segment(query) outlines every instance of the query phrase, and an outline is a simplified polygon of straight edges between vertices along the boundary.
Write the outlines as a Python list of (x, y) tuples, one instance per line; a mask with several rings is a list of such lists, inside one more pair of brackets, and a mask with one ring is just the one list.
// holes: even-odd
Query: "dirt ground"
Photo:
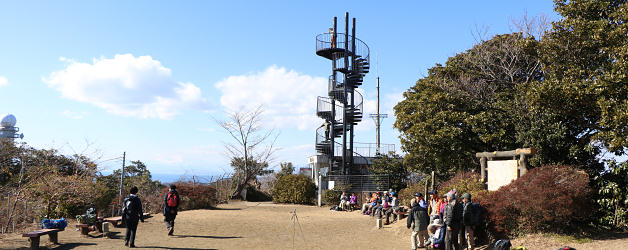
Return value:
[[(180, 212), (177, 218), (174, 236), (168, 236), (161, 215), (155, 215), (139, 225), (135, 244), (137, 248), (160, 249), (368, 249), (410, 249), (409, 231), (405, 226), (405, 220), (388, 225), (381, 229), (375, 229), (375, 220), (371, 217), (362, 215), (358, 212), (338, 212), (312, 206), (282, 205), (267, 203), (238, 202), (222, 205), (213, 210), (197, 210)], [(89, 237), (81, 236), (79, 232), (75, 231), (74, 224), (70, 224), (66, 230), (59, 233), (59, 245), (50, 245), (46, 236), (42, 236), (41, 244), (44, 249), (124, 249), (123, 242), (124, 228), (113, 228), (114, 235), (112, 239), (102, 237), (96, 232), (91, 232)], [(514, 240), (513, 246), (525, 246), (529, 249), (555, 249), (567, 245), (580, 249), (628, 249), (628, 236), (622, 238), (579, 244), (569, 244), (545, 240), (543, 235)], [(29, 244), (27, 239), (18, 234), (1, 236), (0, 249), (25, 249)], [(292, 223), (290, 219), (295, 208), (299, 223)]]

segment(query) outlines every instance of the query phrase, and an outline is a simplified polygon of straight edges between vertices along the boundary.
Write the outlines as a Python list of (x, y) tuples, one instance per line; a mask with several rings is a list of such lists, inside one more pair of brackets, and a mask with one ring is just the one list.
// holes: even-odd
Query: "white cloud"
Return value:
[(8, 81), (6, 77), (2, 76), (0, 76), (0, 87), (4, 86), (8, 84)]
[(327, 91), (327, 78), (321, 77), (314, 77), (296, 72), (292, 70), (289, 71), (282, 67), (272, 66), (263, 71), (236, 76), (231, 76), (216, 83), (215, 87), (223, 93), (219, 103), (230, 110), (237, 110), (241, 108), (249, 109), (260, 105), (264, 106), (265, 114), (271, 126), (278, 127), (295, 127), (302, 131), (316, 128), (323, 121), (316, 116), (316, 104), (317, 96), (325, 96)]
[(93, 59), (93, 63), (83, 63), (64, 58), (59, 59), (69, 64), (64, 70), (51, 73), (48, 78), (43, 78), (44, 82), (58, 91), (66, 98), (94, 105), (114, 114), (125, 116), (132, 116), (144, 118), (151, 118), (170, 119), (179, 113), (183, 108), (207, 109), (208, 105), (199, 88), (192, 83), (186, 83), (177, 81), (172, 77), (171, 70), (165, 67), (158, 61), (149, 56), (142, 56), (136, 57), (131, 54), (118, 55), (111, 58)]
[(64, 110), (61, 114), (69, 118), (74, 119), (81, 119), (88, 113), (86, 112), (75, 112), (68, 110)]

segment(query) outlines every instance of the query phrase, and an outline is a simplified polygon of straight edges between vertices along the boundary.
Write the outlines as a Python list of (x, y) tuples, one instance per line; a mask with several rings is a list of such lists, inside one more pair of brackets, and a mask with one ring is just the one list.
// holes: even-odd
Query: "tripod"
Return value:
[(296, 207), (291, 213), (292, 215), (290, 219), (290, 221), (285, 230), (284, 235), (288, 236), (290, 227), (291, 225), (293, 229), (292, 240), (292, 248), (294, 248), (296, 233), (296, 225), (298, 224), (301, 236), (302, 240), (303, 238), (304, 243), (306, 242), (305, 239), (301, 224), (300, 224), (296, 211)]

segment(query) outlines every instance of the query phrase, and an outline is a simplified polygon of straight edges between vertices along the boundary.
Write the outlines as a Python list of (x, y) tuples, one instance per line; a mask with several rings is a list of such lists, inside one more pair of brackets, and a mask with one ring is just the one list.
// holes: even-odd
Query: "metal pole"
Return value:
[[(347, 161), (346, 151), (347, 147), (346, 148), (347, 140), (347, 121), (346, 116), (347, 108), (347, 104), (346, 99), (343, 104), (343, 136), (342, 151), (343, 149), (342, 156), (342, 166), (341, 168), (342, 174), (345, 174), (345, 169)], [(349, 61), (348, 60), (348, 54), (349, 52), (348, 47), (349, 19), (349, 15), (347, 11), (345, 14), (345, 34), (344, 67), (347, 69)], [(344, 75), (344, 96), (346, 97), (348, 93), (348, 78), (346, 72)]]
[(379, 154), (380, 152), (380, 99), (379, 92), (380, 94), (379, 87), (379, 76), (377, 76), (377, 88), (376, 86), (377, 94), (377, 105), (376, 124), (376, 154)]
[[(354, 75), (358, 73), (355, 65), (356, 50), (355, 45), (355, 32), (356, 20), (354, 17), (352, 20), (352, 27), (351, 50), (352, 50), (351, 57), (351, 71)], [(353, 167), (354, 163), (354, 149), (353, 145), (354, 137), (354, 129), (353, 122), (349, 124), (350, 128), (350, 140), (349, 145), (350, 151), (349, 149), (350, 154), (349, 171), (350, 172)], [(350, 104), (351, 112), (356, 112), (355, 107), (355, 89), (351, 85), (351, 100)]]
[[(331, 171), (334, 163), (335, 149), (335, 138), (336, 116), (335, 101), (335, 97), (333, 94), (331, 97), (331, 110), (330, 135), (330, 148), (331, 146), (330, 153), (328, 159), (329, 164), (328, 171)], [(332, 87), (335, 94), (336, 83), (337, 85), (336, 78), (336, 72), (335, 70), (336, 66), (336, 62), (335, 57), (332, 56)], [(334, 43), (332, 46), (337, 49), (337, 17), (334, 17), (333, 22), (333, 35), (332, 33)], [(319, 182), (319, 187), (321, 184)]]
[(318, 198), (318, 206), (321, 207), (322, 205), (322, 177), (320, 169), (320, 166), (318, 169)]
[(3, 233), (8, 233), (9, 224), (10, 218), (10, 193), (7, 193), (7, 224), (6, 228), (7, 230)]
[(120, 183), (119, 200), (118, 206), (121, 208), (122, 203), (123, 189), (123, 183), (125, 172), (124, 174), (125, 162), (126, 152), (123, 152), (123, 160), (121, 172)]

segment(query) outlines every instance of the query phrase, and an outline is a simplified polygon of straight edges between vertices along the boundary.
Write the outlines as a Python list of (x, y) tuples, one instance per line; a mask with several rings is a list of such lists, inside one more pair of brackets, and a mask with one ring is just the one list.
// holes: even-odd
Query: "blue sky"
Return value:
[[(458, 2), (420, 1), (397, 1), (393, 4), (373, 1), (238, 1), (104, 1), (96, 3), (85, 1), (0, 1), (0, 114), (11, 113), (15, 115), (27, 143), (38, 148), (57, 148), (66, 153), (83, 152), (103, 160), (116, 157), (127, 151), (128, 159), (144, 161), (153, 173), (211, 175), (229, 171), (228, 160), (224, 153), (223, 142), (230, 140), (214, 121), (224, 119), (224, 111), (264, 104), (266, 111), (265, 124), (280, 131), (276, 161), (290, 161), (300, 168), (306, 165), (306, 157), (314, 154), (314, 129), (323, 121), (315, 117), (316, 96), (325, 95), (326, 79), (330, 72), (330, 62), (315, 55), (315, 35), (328, 31), (334, 15), (342, 25), (345, 11), (357, 19), (357, 36), (370, 46), (373, 65), (362, 87), (366, 101), (366, 114), (374, 112), (376, 61), (381, 79), (382, 112), (392, 114), (392, 108), (403, 92), (426, 73), (427, 69), (472, 46), (476, 42), (471, 32), (478, 27), (488, 27), (489, 35), (511, 32), (510, 19), (543, 14), (555, 21), (559, 18), (553, 11), (552, 1), (462, 1)], [(359, 126), (355, 141), (374, 142), (374, 124), (366, 117)], [(393, 116), (382, 123), (382, 142), (399, 144), (396, 131), (392, 128)], [(117, 166), (116, 160), (101, 163), (106, 170)]]

